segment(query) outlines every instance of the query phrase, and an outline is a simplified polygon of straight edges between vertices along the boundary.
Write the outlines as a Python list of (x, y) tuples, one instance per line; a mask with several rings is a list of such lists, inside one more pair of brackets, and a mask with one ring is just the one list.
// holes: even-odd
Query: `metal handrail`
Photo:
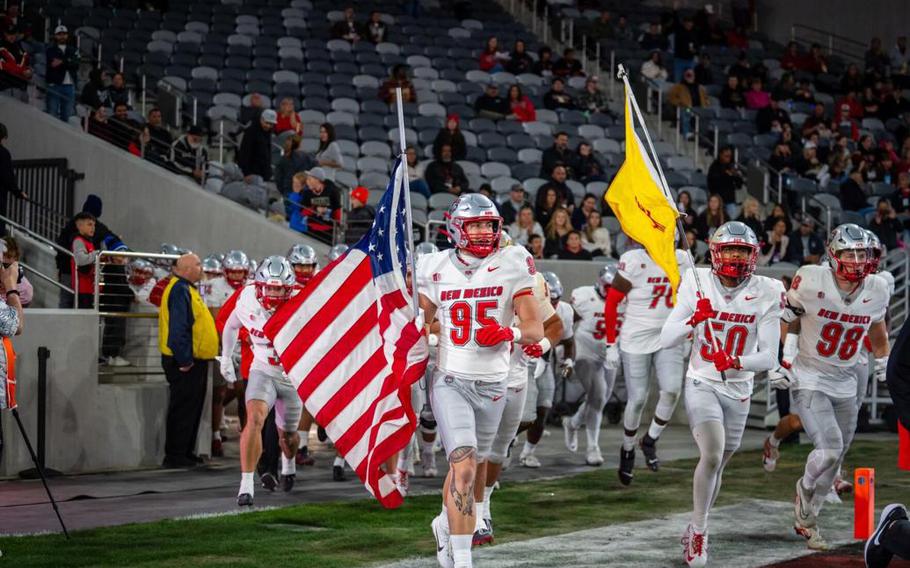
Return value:
[[(796, 23), (791, 25), (790, 35), (790, 39), (799, 43), (825, 43), (827, 51), (829, 55), (835, 54), (843, 56), (856, 62), (862, 62), (867, 46), (860, 41), (825, 30), (803, 24)], [(824, 38), (822, 42), (815, 42), (798, 34), (800, 30), (812, 34), (816, 34)], [(842, 44), (848, 48), (852, 48), (854, 51), (847, 49), (835, 47), (835, 42)]]
[(100, 297), (101, 281), (101, 266), (103, 258), (112, 257), (117, 257), (150, 259), (163, 259), (175, 261), (180, 258), (178, 255), (155, 253), (148, 253), (129, 251), (100, 251), (95, 259), (94, 268), (94, 275), (93, 306), (95, 310), (98, 310)]
[[(48, 276), (20, 260), (19, 265), (33, 274), (63, 291), (74, 295), (76, 294), (75, 290)], [(76, 309), (75, 304), (73, 309)]]

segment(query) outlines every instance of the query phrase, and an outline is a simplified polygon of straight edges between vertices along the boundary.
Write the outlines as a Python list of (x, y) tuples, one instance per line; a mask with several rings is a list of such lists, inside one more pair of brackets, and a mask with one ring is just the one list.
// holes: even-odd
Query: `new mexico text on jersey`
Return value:
[(809, 265), (799, 268), (787, 296), (790, 306), (803, 312), (800, 318), (799, 351), (793, 364), (793, 371), (797, 378), (801, 389), (818, 390), (834, 397), (852, 397), (856, 395), (856, 374), (854, 369), (863, 347), (863, 340), (871, 325), (884, 319), (889, 299), (887, 282), (879, 276), (866, 277), (854, 294), (844, 297), (838, 287), (830, 267)]
[(535, 285), (536, 271), (532, 257), (523, 247), (505, 247), (481, 259), (463, 260), (454, 249), (421, 256), (417, 263), (417, 287), (419, 292), (437, 306), (437, 318), (441, 325), (437, 367), (444, 373), (459, 378), (472, 380), (499, 381), (508, 377), (511, 343), (504, 342), (492, 347), (482, 347), (476, 341), (474, 333), (485, 325), (495, 323), (508, 327), (512, 325), (514, 313), (513, 296), (526, 289), (529, 294)]

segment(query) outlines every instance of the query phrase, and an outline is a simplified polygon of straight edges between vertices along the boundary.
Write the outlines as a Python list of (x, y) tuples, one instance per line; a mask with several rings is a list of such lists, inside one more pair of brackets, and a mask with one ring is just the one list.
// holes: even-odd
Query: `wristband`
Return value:
[(10, 290), (6, 292), (6, 295), (8, 298), (10, 294), (14, 294), (21, 297), (21, 295), (19, 291), (17, 290)]
[(562, 365), (563, 367), (574, 368), (574, 363), (573, 359), (569, 358), (567, 358), (562, 361)]
[(543, 338), (538, 344), (541, 348), (543, 354), (546, 354), (551, 348), (552, 347), (550, 342), (547, 338)]
[(513, 339), (511, 340), (515, 343), (519, 343), (521, 339), (522, 335), (520, 329), (514, 326), (510, 328), (513, 334)]
[(785, 339), (783, 350), (783, 355), (784, 359), (792, 363), (798, 351), (799, 335), (794, 333), (788, 333)]

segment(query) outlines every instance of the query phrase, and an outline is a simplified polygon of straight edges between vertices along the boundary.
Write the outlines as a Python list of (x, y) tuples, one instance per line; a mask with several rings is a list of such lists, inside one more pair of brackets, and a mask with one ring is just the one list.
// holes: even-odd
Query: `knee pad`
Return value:
[(835, 466), (841, 454), (841, 450), (833, 449), (818, 449), (811, 451), (807, 459), (807, 467), (819, 472), (825, 471)]
[(669, 420), (678, 401), (679, 393), (670, 391), (660, 391), (655, 413), (656, 416), (663, 420)]

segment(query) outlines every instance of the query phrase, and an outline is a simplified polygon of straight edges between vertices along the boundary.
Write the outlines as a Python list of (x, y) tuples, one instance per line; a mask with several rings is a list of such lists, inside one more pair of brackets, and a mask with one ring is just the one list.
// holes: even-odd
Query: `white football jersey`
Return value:
[(504, 342), (492, 347), (478, 346), (475, 337), (476, 331), (488, 324), (497, 324), (507, 327), (512, 326), (514, 316), (513, 297), (521, 291), (531, 292), (535, 285), (536, 270), (531, 255), (522, 247), (512, 246), (497, 251), (482, 259), (464, 259), (454, 249), (423, 255), (417, 261), (417, 290), (437, 307), (436, 316), (441, 326), (437, 365), (442, 372), (455, 377), (469, 380), (500, 381), (506, 379), (509, 372), (511, 343)]
[(149, 300), (150, 293), (154, 288), (157, 282), (153, 279), (149, 279), (144, 283), (140, 285), (136, 285), (131, 283), (129, 284), (130, 288), (134, 295), (136, 303), (143, 307), (148, 306), (153, 306)]
[[(754, 275), (735, 289), (728, 289), (721, 284), (710, 268), (696, 268), (705, 294), (718, 314), (712, 322), (712, 332), (726, 353), (741, 360), (759, 352), (759, 329), (766, 325), (776, 330), (776, 341), (768, 349), (774, 349), (773, 360), (777, 358), (780, 328), (780, 320), (785, 304), (785, 291), (780, 280)], [(755, 371), (730, 369), (725, 372), (727, 384), (723, 384), (723, 378), (716, 369), (711, 355), (713, 351), (712, 341), (707, 331), (708, 323), (702, 323), (697, 328), (698, 336), (694, 338), (687, 374), (691, 378), (709, 381), (712, 387), (736, 398), (750, 395)], [(688, 320), (695, 311), (698, 299), (694, 275), (690, 269), (683, 277), (677, 295), (677, 304), (671, 317), (675, 320)], [(733, 383), (743, 383), (734, 387), (729, 387)]]
[[(606, 329), (604, 316), (605, 304), (605, 299), (596, 291), (594, 286), (583, 286), (572, 291), (571, 304), (580, 319), (574, 330), (574, 335), (577, 358), (601, 361), (605, 358), (606, 346)], [(626, 302), (624, 300), (617, 308), (617, 324), (621, 331), (623, 325)]]
[(788, 294), (789, 305), (802, 312), (800, 318), (799, 351), (793, 363), (793, 369), (798, 381), (796, 388), (821, 391), (833, 397), (855, 397), (857, 388), (855, 368), (863, 348), (863, 340), (872, 324), (883, 320), (890, 299), (887, 282), (879, 276), (867, 277), (856, 291), (845, 297), (837, 285), (832, 269), (828, 266), (807, 265), (798, 269)]
[(290, 384), (271, 342), (265, 335), (263, 330), (272, 313), (264, 309), (256, 296), (255, 285), (246, 285), (238, 297), (233, 313), (248, 332), (254, 358), (250, 370), (257, 370), (273, 378), (280, 379)]
[[(649, 354), (659, 351), (661, 330), (673, 308), (672, 287), (666, 273), (651, 258), (645, 249), (633, 249), (623, 254), (619, 259), (618, 273), (633, 286), (626, 296), (625, 319), (619, 335), (623, 351), (638, 354)], [(681, 250), (676, 250), (676, 259), (681, 275), (688, 266), (687, 254)]]
[(893, 275), (890, 271), (882, 270), (874, 275), (884, 280), (886, 284), (888, 292), (889, 299), (894, 295), (895, 291), (895, 279)]
[[(507, 387), (512, 388), (518, 388), (524, 386), (528, 380), (528, 367), (533, 360), (525, 354), (521, 346), (513, 344), (510, 359), (510, 364)], [(532, 291), (538, 304), (538, 312), (542, 322), (546, 322), (556, 313), (549, 299), (549, 291), (545, 280), (539, 272), (535, 277), (535, 285)], [(516, 314), (514, 322), (517, 326), (519, 319)]]
[(235, 288), (222, 276), (199, 283), (199, 289), (200, 293), (206, 306), (212, 308), (219, 308), (234, 294)]

